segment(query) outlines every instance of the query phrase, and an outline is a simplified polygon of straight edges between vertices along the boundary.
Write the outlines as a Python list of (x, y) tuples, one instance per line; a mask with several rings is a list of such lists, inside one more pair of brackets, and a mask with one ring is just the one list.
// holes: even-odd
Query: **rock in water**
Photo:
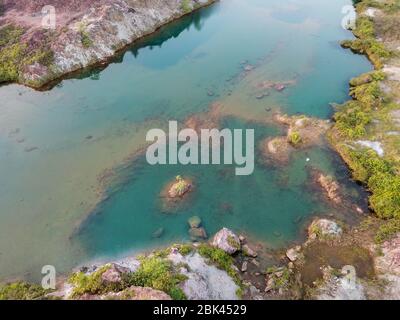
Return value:
[(286, 86), (282, 84), (276, 84), (274, 88), (275, 88), (276, 91), (280, 92), (286, 89)]
[(226, 228), (224, 228), (218, 232), (214, 237), (212, 244), (213, 246), (221, 249), (227, 253), (232, 255), (233, 254), (237, 252), (241, 249), (241, 245), (239, 237), (230, 230)]
[(256, 258), (257, 256), (257, 252), (251, 248), (246, 244), (242, 246), (242, 250), (245, 255), (251, 257)]
[(342, 228), (334, 221), (326, 219), (317, 219), (312, 222), (308, 229), (308, 235), (310, 240), (327, 237), (330, 238), (340, 237), (343, 232)]
[(182, 177), (178, 176), (176, 178), (176, 182), (173, 184), (172, 185), (168, 192), (169, 197), (172, 198), (176, 198), (184, 196), (187, 193), (191, 190), (192, 186), (189, 182), (183, 179)]
[(207, 234), (205, 230), (206, 229), (199, 227), (201, 228), (190, 228), (189, 230), (189, 234), (192, 241), (196, 241), (203, 240), (207, 239)]
[(191, 217), (188, 221), (189, 226), (192, 228), (198, 228), (200, 227), (202, 222), (200, 217), (196, 216), (192, 216), (194, 217)]
[(318, 178), (318, 182), (325, 191), (329, 199), (336, 203), (340, 203), (342, 202), (341, 198), (339, 194), (339, 186), (337, 182), (330, 176), (326, 176), (322, 174), (320, 174)]
[(160, 227), (162, 228), (157, 229), (154, 233), (153, 231), (152, 237), (155, 238), (161, 238), (164, 233), (164, 228)]
[(249, 262), (245, 261), (242, 263), (241, 270), (242, 272), (246, 272), (248, 268), (248, 263)]

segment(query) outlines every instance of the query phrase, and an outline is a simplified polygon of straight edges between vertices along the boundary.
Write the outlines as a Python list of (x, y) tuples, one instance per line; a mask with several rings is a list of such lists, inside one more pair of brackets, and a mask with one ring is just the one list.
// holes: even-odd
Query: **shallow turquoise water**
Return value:
[[(310, 165), (320, 167), (347, 182), (347, 173), (341, 162), (328, 150), (321, 148), (296, 153), (287, 168), (268, 167), (258, 156), (255, 173), (249, 177), (234, 177), (232, 167), (199, 166), (191, 167), (170, 166), (150, 167), (141, 159), (133, 163), (123, 161), (143, 144), (146, 130), (155, 126), (165, 126), (168, 120), (183, 120), (191, 114), (207, 111), (211, 103), (220, 102), (224, 107), (221, 113), (227, 127), (255, 128), (258, 139), (279, 134), (278, 128), (253, 123), (271, 117), (266, 108), (278, 109), (291, 114), (300, 113), (325, 118), (332, 115), (331, 102), (339, 103), (347, 99), (348, 79), (372, 68), (366, 59), (341, 49), (338, 42), (352, 35), (341, 28), (341, 8), (351, 1), (291, 0), (284, 1), (260, 0), (225, 0), (186, 17), (136, 44), (104, 70), (85, 72), (74, 79), (66, 80), (48, 92), (38, 92), (16, 85), (0, 87), (0, 175), (3, 182), (0, 187), (0, 277), (19, 276), (38, 277), (42, 265), (53, 264), (62, 272), (81, 262), (95, 257), (121, 254), (187, 238), (186, 220), (193, 214), (201, 216), (210, 235), (223, 225), (246, 232), (275, 246), (297, 239), (307, 218), (314, 214), (333, 210), (306, 188), (308, 179), (305, 158), (311, 157)], [(162, 187), (178, 174), (194, 177), (196, 189), (188, 203), (173, 214), (161, 213), (159, 196)], [(113, 186), (107, 202), (95, 204), (96, 177), (109, 167), (117, 169), (120, 183)], [(255, 99), (257, 84), (263, 81), (293, 81), (283, 93), (273, 92), (261, 101)], [(166, 228), (162, 239), (152, 239), (151, 235), (159, 227)], [(243, 61), (256, 67), (249, 75), (243, 75)], [(25, 150), (32, 147), (39, 148), (31, 152)], [(358, 189), (350, 184), (349, 189)]]
[[(176, 242), (191, 241), (188, 232), (188, 219), (195, 215), (200, 217), (208, 234), (212, 235), (223, 227), (229, 227), (254, 239), (265, 242), (272, 248), (280, 247), (302, 237), (303, 232), (313, 215), (327, 215), (333, 213), (338, 217), (351, 222), (354, 211), (340, 212), (321, 199), (310, 184), (310, 169), (317, 169), (336, 176), (346, 189), (345, 193), (354, 195), (352, 199), (361, 206), (366, 205), (363, 201), (365, 195), (358, 186), (348, 181), (348, 172), (336, 155), (330, 150), (315, 147), (295, 154), (287, 167), (269, 165), (262, 161), (262, 156), (258, 154), (255, 172), (249, 176), (235, 176), (235, 165), (223, 165), (213, 166), (191, 165), (187, 166), (177, 165), (153, 166), (148, 165), (144, 157), (127, 166), (120, 168), (119, 174), (125, 178), (109, 189), (109, 196), (82, 225), (75, 240), (83, 244), (89, 255), (98, 256), (114, 256), (127, 252), (137, 251)], [(165, 205), (165, 200), (161, 195), (162, 189), (178, 175), (192, 179), (195, 190), (181, 203), (171, 206)], [(279, 131), (275, 128), (227, 118), (223, 124), (223, 128), (242, 129), (254, 128), (257, 140), (276, 135)], [(164, 230), (160, 238), (156, 238), (152, 235), (160, 229)]]

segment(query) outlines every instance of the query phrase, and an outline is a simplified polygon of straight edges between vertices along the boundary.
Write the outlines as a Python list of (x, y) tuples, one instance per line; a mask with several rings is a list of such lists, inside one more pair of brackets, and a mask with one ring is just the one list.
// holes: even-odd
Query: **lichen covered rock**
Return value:
[(171, 198), (177, 198), (182, 197), (192, 189), (192, 184), (188, 181), (184, 179), (180, 176), (177, 176), (176, 179), (175, 183), (172, 184), (168, 191), (168, 196)]
[(331, 238), (336, 238), (341, 236), (343, 232), (342, 228), (334, 221), (326, 219), (315, 219), (311, 224), (308, 229), (308, 235), (310, 240), (318, 239)]
[(227, 253), (232, 255), (241, 250), (241, 245), (239, 237), (234, 233), (230, 230), (226, 228), (224, 228), (221, 230), (214, 236), (212, 244), (213, 246), (221, 249)]

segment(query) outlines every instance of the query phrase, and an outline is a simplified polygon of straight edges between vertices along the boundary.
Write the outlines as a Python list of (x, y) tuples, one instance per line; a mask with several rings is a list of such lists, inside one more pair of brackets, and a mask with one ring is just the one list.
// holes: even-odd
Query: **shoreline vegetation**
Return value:
[[(400, 20), (400, 3), (396, 0), (354, 0), (358, 16), (356, 27), (353, 31), (357, 39), (343, 41), (342, 46), (360, 54), (365, 54), (374, 66), (375, 70), (350, 80), (350, 92), (351, 100), (336, 108), (333, 125), (322, 121), (299, 117), (280, 116), (280, 123), (287, 126), (287, 135), (263, 143), (261, 147), (276, 161), (286, 162), (289, 153), (308, 144), (319, 142), (319, 137), (327, 135), (330, 143), (351, 169), (354, 179), (364, 185), (370, 192), (370, 208), (377, 215), (366, 217), (360, 225), (350, 226), (335, 220), (317, 216), (307, 227), (308, 237), (304, 243), (293, 247), (268, 253), (272, 260), (264, 261), (265, 250), (245, 237), (225, 228), (219, 231), (210, 242), (195, 242), (191, 244), (179, 244), (154, 251), (149, 254), (97, 266), (82, 267), (57, 285), (57, 290), (52, 292), (44, 290), (39, 286), (17, 281), (0, 287), (0, 299), (196, 299), (400, 299), (400, 261), (399, 257), (400, 235), (400, 160), (398, 152), (400, 148), (400, 39), (396, 28)], [(317, 180), (331, 202), (341, 201), (338, 191), (340, 187), (331, 177), (317, 175)], [(319, 133), (316, 137), (305, 129), (316, 127)], [(353, 281), (354, 286), (348, 287), (348, 280)], [(175, 184), (182, 180), (177, 178)]]
[(400, 39), (395, 25), (400, 19), (400, 5), (398, 1), (378, 1), (364, 0), (355, 2), (358, 18), (353, 32), (357, 39), (343, 41), (342, 46), (360, 54), (365, 54), (374, 66), (375, 70), (350, 80), (350, 95), (353, 99), (338, 107), (334, 116), (335, 124), (329, 133), (330, 141), (351, 169), (354, 179), (367, 187), (371, 194), (369, 199), (370, 207), (376, 214), (379, 228), (375, 236), (375, 242), (381, 243), (400, 231), (400, 158), (399, 154), (400, 136), (398, 129), (398, 116), (400, 112), (399, 102), (400, 74), (400, 57), (399, 53)]
[[(106, 0), (96, 1), (90, 0), (78, 1), (53, 1), (56, 9), (56, 27), (52, 29), (43, 28), (42, 21), (45, 17), (39, 14), (43, 7), (40, 3), (34, 4), (29, 0), (22, 0), (17, 3), (7, 0), (0, 0), (0, 84), (17, 83), (39, 90), (47, 90), (51, 88), (64, 78), (75, 72), (97, 66), (106, 66), (114, 56), (138, 40), (155, 32), (165, 25), (212, 3), (217, 0), (146, 1), (134, 1), (126, 0), (110, 1)], [(17, 20), (14, 15), (16, 9), (20, 16)]]

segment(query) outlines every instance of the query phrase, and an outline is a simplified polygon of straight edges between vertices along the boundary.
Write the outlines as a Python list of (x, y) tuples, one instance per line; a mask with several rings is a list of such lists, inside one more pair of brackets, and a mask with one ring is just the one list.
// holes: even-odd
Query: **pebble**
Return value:
[(248, 262), (246, 261), (244, 261), (241, 267), (241, 271), (244, 272), (246, 272), (248, 268)]

